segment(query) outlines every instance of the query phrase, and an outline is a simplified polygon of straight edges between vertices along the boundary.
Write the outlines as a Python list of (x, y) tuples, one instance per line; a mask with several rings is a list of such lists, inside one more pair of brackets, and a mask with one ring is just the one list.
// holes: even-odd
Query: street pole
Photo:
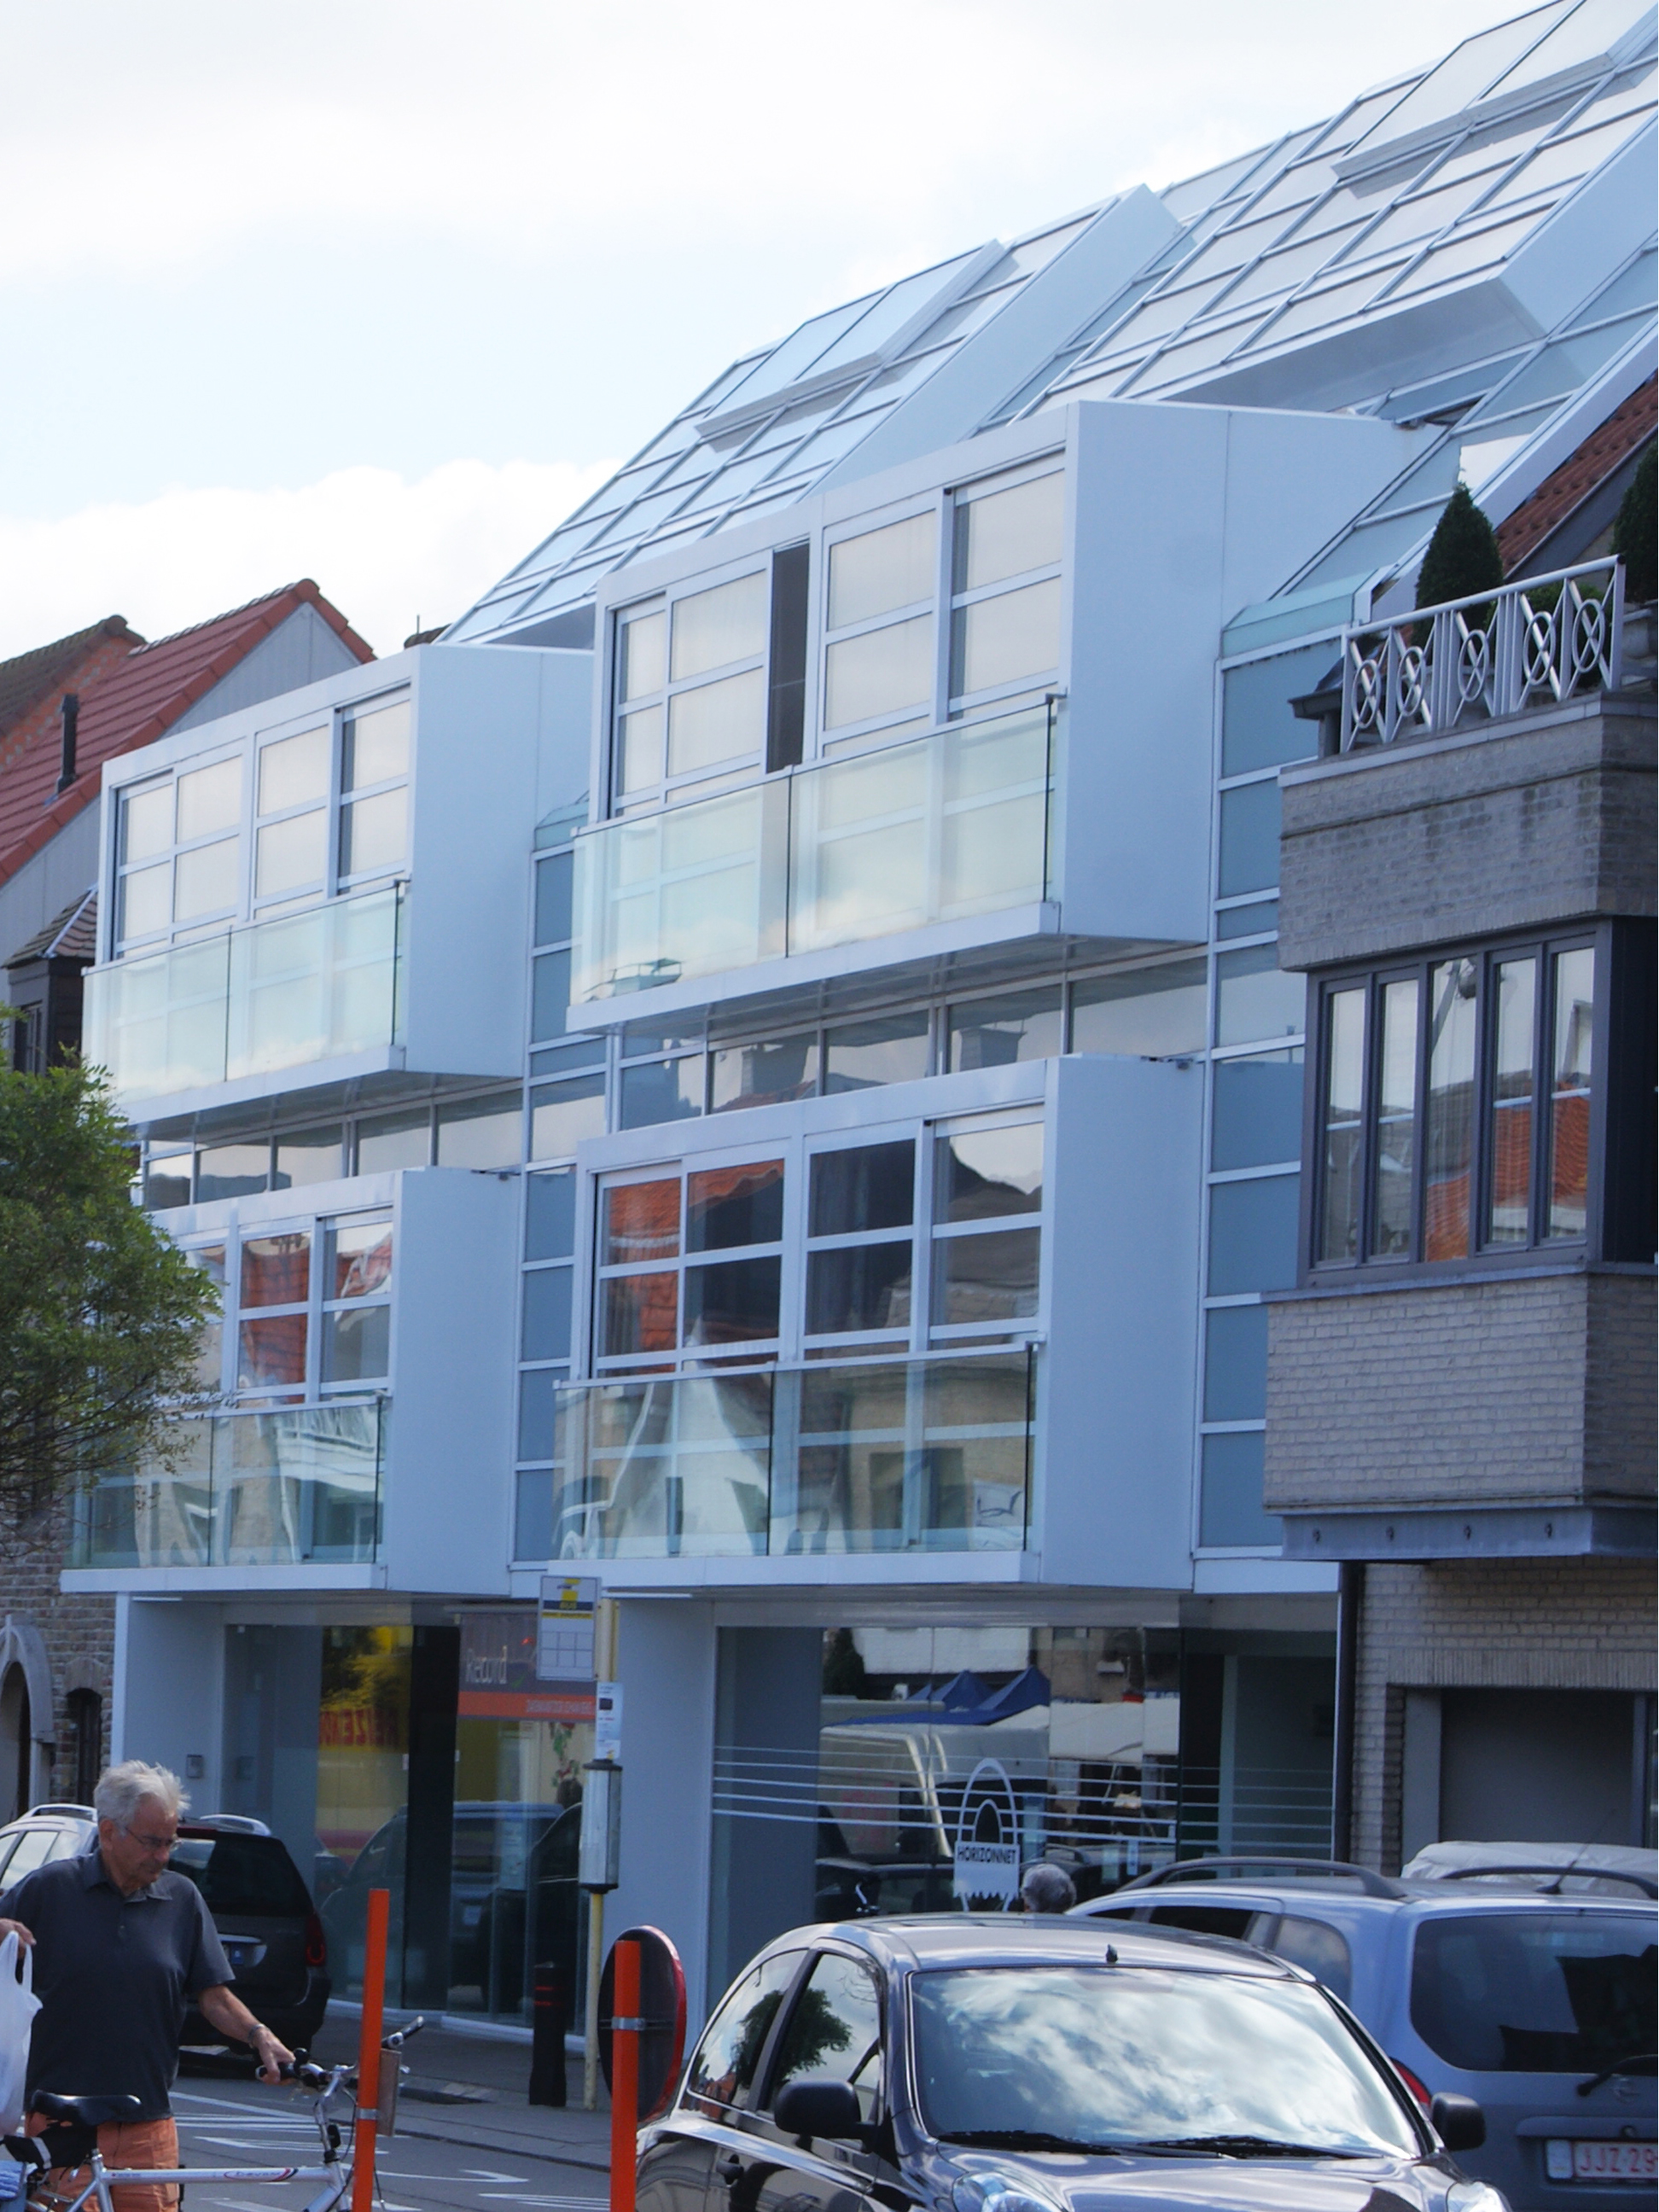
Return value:
[(375, 2158), (379, 2115), (390, 1891), (376, 1887), (368, 1892), (356, 2099), (357, 2115), (353, 2140), (354, 2171), (351, 2212), (372, 2212), (376, 2193)]
[(635, 2196), (641, 2034), (641, 1949), (637, 1939), (623, 1936), (617, 1944), (612, 1996), (612, 2037), (610, 2212), (635, 2212)]
[[(599, 2057), (599, 1987), (604, 1961), (604, 1890), (596, 1885), (588, 1889), (587, 1963), (584, 2019), (584, 2070), (583, 2109), (591, 2112), (598, 2110), (600, 2073)], [(616, 1680), (618, 1612), (615, 1601), (601, 1597), (596, 1607), (594, 1644), (596, 1677), (604, 1682)]]

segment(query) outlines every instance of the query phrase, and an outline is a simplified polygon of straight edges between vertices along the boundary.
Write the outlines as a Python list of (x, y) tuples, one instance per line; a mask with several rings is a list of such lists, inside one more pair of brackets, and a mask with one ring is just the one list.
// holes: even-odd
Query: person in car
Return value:
[[(94, 1790), (97, 1846), (35, 1869), (9, 1891), (0, 1936), (13, 1931), (34, 1951), (34, 1988), (42, 2005), (33, 2021), (26, 2092), (137, 2098), (134, 2119), (99, 2128), (96, 2145), (109, 2168), (179, 2168), (179, 2147), (170, 2100), (186, 2001), (192, 1999), (215, 2028), (253, 2047), (263, 2081), (274, 2084), (293, 2055), (228, 1986), (233, 1977), (202, 1893), (186, 1877), (167, 1870), (186, 1802), (176, 1776), (164, 1769), (131, 1759), (107, 1770)], [(54, 2152), (53, 2188), (72, 2197), (84, 2185), (90, 2136), (62, 2123), (50, 2128), (37, 2115), (27, 2123)], [(115, 2212), (173, 2212), (179, 2193), (172, 2184), (115, 2188)]]

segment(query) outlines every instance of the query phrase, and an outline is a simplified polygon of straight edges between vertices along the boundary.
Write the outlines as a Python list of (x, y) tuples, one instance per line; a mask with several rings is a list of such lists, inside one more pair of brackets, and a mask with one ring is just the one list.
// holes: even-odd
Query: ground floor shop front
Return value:
[[(606, 1905), (609, 1929), (648, 1921), (680, 1947), (697, 2011), (761, 1942), (811, 1919), (1007, 1906), (1034, 1859), (1063, 1864), (1085, 1897), (1180, 1856), (1217, 1849), (1322, 1857), (1329, 1852), (1335, 1646), (1334, 1601), (1321, 1595), (1195, 1599), (1173, 1593), (896, 1592), (858, 1597), (842, 1589), (757, 1603), (753, 1596), (622, 1595), (617, 1601), (623, 1771), (622, 1889)], [(575, 1880), (584, 1768), (594, 1752), (592, 1685), (538, 1680), (536, 1607), (278, 1593), (119, 1599), (115, 1708), (118, 1754), (157, 1759), (185, 1775), (197, 1810), (255, 1816), (283, 1837), (311, 1887), (326, 1930), (337, 1992), (360, 1990), (368, 1892), (391, 1889), (392, 2001), (435, 2012), (523, 2023), (538, 1967), (556, 1968), (573, 2023), (581, 2020), (587, 1924)]]

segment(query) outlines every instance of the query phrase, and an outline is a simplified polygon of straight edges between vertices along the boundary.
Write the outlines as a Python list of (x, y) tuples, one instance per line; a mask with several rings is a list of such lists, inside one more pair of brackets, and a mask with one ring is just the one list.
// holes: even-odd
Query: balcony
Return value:
[(407, 927), (406, 888), (398, 885), (357, 897), (341, 899), (90, 970), (86, 978), (86, 1049), (88, 1060), (108, 1069), (122, 1099), (157, 1099), (388, 1049), (401, 1042), (403, 955)]
[(1040, 903), (1048, 896), (1051, 797), (1058, 702), (941, 732), (873, 752), (799, 769), (757, 784), (643, 817), (617, 819), (576, 841), (572, 1006), (585, 1006), (793, 956), (820, 952)]
[(72, 1569), (258, 1567), (364, 1564), (377, 1558), (386, 1422), (386, 1401), (375, 1399), (189, 1418), (177, 1433), (171, 1468), (155, 1461), (131, 1474), (106, 1477), (76, 1500), (69, 1565)]
[(556, 1465), (550, 1475), (532, 1477), (520, 1501), (520, 1555), (568, 1560), (1021, 1551), (1025, 1544), (1035, 1389), (1035, 1352), (1025, 1349), (931, 1359), (604, 1381), (562, 1390), (556, 1413)]

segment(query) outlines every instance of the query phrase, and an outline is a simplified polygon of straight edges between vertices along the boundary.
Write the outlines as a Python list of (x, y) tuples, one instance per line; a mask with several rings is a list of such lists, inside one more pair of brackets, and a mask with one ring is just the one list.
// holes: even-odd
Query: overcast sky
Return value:
[(289, 0), (278, 10), (206, 0), (0, 0), (9, 102), (0, 135), (0, 655), (19, 652), (115, 611), (157, 636), (307, 573), (382, 652), (459, 611), (728, 361), (823, 307), (958, 248), (1021, 231), (1138, 180), (1159, 187), (1332, 111), (1353, 92), (1426, 61), (1508, 10), (1499, 0), (1394, 0), (1385, 11), (1336, 0), (842, 0), (834, 8), (755, 0)]

